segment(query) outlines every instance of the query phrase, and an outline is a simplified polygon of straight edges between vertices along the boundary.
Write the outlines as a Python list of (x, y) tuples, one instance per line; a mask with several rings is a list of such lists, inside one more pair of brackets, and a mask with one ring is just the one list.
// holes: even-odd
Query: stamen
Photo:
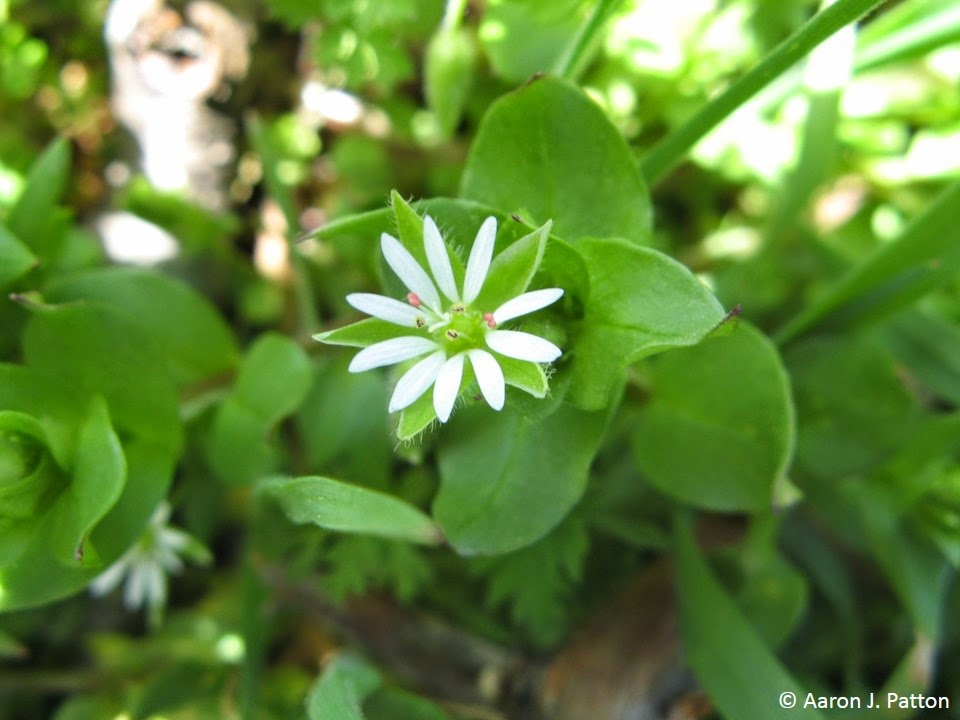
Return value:
[(465, 311), (465, 307), (461, 304), (455, 304), (451, 306), (451, 312), (461, 314)]
[(459, 336), (458, 332), (454, 330), (451, 329), (446, 331), (446, 335), (448, 339), (452, 340), (456, 340)]
[(494, 328), (497, 324), (494, 318), (493, 313), (484, 313), (483, 318), (490, 329)]
[(422, 316), (417, 316), (415, 320), (416, 327), (419, 328), (423, 328), (426, 324), (426, 320), (427, 319)]
[(421, 306), (422, 302), (418, 295), (415, 293), (411, 292), (407, 294), (407, 299), (410, 305), (418, 309)]

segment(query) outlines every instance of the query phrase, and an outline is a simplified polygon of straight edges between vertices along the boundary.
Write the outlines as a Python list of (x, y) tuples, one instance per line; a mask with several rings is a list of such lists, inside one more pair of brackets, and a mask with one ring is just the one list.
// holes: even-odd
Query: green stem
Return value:
[(835, 4), (811, 18), (807, 23), (773, 50), (752, 70), (738, 80), (717, 98), (710, 102), (682, 126), (655, 145), (641, 160), (641, 171), (651, 186), (660, 180), (682, 160), (688, 150), (723, 120), (827, 38), (849, 23), (853, 22), (882, 4), (886, 0), (838, 0)]
[(447, 0), (444, 13), (441, 24), (441, 29), (445, 31), (454, 31), (460, 26), (466, 6), (468, 0)]
[(282, 210), (287, 226), (286, 238), (288, 249), (288, 255), (292, 270), (293, 293), (297, 308), (298, 330), (298, 338), (309, 338), (319, 325), (319, 319), (316, 308), (308, 261), (300, 252), (297, 246), (299, 220), (293, 195), (280, 179), (277, 170), (278, 157), (265, 129), (257, 116), (251, 116), (247, 121), (248, 133), (254, 147), (260, 155), (263, 167), (264, 179), (269, 194)]
[(589, 54), (595, 40), (603, 26), (621, 0), (600, 0), (594, 7), (593, 11), (587, 21), (581, 28), (558, 61), (554, 69), (554, 73), (569, 80), (575, 80), (582, 71), (585, 59)]

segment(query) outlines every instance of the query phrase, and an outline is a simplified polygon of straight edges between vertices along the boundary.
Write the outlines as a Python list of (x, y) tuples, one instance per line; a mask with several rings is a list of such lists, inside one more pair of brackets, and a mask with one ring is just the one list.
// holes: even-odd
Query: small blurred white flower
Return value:
[(387, 263), (409, 291), (406, 303), (384, 296), (366, 293), (349, 294), (346, 299), (355, 308), (381, 320), (409, 328), (417, 334), (389, 339), (366, 347), (355, 356), (349, 366), (350, 372), (360, 372), (425, 356), (399, 379), (389, 403), (389, 412), (401, 411), (416, 401), (432, 386), (434, 411), (441, 422), (447, 422), (460, 391), (465, 361), (469, 359), (484, 399), (495, 410), (502, 410), (505, 397), (505, 379), (496, 355), (536, 363), (548, 363), (557, 359), (563, 351), (551, 342), (530, 333), (497, 329), (500, 324), (544, 308), (558, 300), (564, 293), (559, 287), (526, 292), (503, 303), (493, 310), (472, 307), (482, 289), (490, 268), (496, 235), (496, 218), (488, 217), (479, 229), (467, 263), (462, 291), (457, 286), (445, 244), (433, 219), (427, 215), (424, 219), (424, 248), (430, 269), (429, 274), (397, 239), (385, 233), (381, 237), (381, 249)]
[(124, 604), (128, 610), (135, 611), (146, 605), (151, 622), (158, 622), (167, 599), (167, 574), (177, 574), (183, 567), (182, 555), (201, 564), (207, 564), (210, 559), (209, 552), (195, 539), (185, 532), (167, 524), (172, 510), (168, 502), (164, 501), (155, 510), (145, 531), (134, 545), (105, 571), (91, 582), (90, 591), (95, 595), (102, 596), (114, 591), (126, 577), (124, 592)]

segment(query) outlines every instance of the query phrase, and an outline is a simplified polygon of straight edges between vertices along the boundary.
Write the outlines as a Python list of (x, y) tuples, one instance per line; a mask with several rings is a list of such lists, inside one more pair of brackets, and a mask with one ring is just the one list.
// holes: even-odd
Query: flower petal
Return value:
[(396, 386), (388, 408), (391, 413), (406, 408), (422, 396), (436, 380), (445, 359), (445, 353), (441, 350), (430, 355), (416, 364), (401, 377)]
[(424, 247), (432, 274), (438, 286), (445, 296), (455, 303), (460, 301), (459, 294), (457, 290), (452, 268), (446, 246), (438, 229), (433, 219), (427, 214), (423, 222)]
[(504, 330), (494, 330), (486, 333), (485, 339), (489, 347), (500, 354), (516, 359), (534, 362), (551, 362), (559, 357), (562, 353), (561, 349), (552, 343), (540, 337), (524, 332)]
[(502, 370), (494, 357), (486, 351), (478, 349), (473, 349), (467, 352), (483, 396), (491, 408), (498, 411), (503, 408), (505, 397), (505, 380)]
[(468, 261), (464, 283), (463, 302), (469, 304), (477, 297), (482, 287), (490, 267), (495, 242), (497, 226), (496, 218), (491, 216), (484, 221), (477, 234)]
[(147, 593), (149, 580), (148, 576), (150, 568), (145, 558), (141, 556), (134, 560), (131, 565), (124, 589), (124, 606), (129, 610), (138, 610), (143, 604)]
[(438, 375), (434, 386), (433, 401), (435, 411), (441, 422), (446, 422), (449, 418), (454, 404), (459, 394), (464, 364), (464, 353), (459, 353), (446, 361), (441, 368)]
[(548, 288), (524, 293), (500, 305), (493, 313), (494, 321), (498, 324), (543, 308), (557, 301), (563, 294), (563, 289), (557, 288)]
[(438, 348), (437, 343), (427, 338), (414, 336), (406, 336), (390, 339), (376, 343), (362, 350), (354, 356), (348, 368), (350, 372), (357, 373), (380, 367), (396, 364), (420, 356)]
[(347, 302), (356, 309), (378, 319), (405, 327), (417, 327), (418, 318), (425, 321), (427, 316), (423, 309), (419, 309), (407, 304), (389, 297), (368, 293), (353, 293), (346, 296)]
[(131, 552), (127, 551), (120, 559), (115, 562), (106, 570), (96, 577), (89, 586), (90, 590), (94, 595), (101, 596), (108, 594), (120, 585), (131, 566)]
[(426, 272), (405, 247), (395, 238), (384, 232), (381, 236), (381, 249), (384, 257), (390, 267), (408, 289), (419, 297), (421, 301), (433, 310), (439, 315), (441, 310), (439, 295), (432, 281)]

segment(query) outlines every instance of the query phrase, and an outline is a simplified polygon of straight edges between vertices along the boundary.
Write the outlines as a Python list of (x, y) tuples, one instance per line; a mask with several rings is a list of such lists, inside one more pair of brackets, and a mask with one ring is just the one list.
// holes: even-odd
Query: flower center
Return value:
[(443, 317), (443, 322), (437, 324), (431, 328), (434, 339), (446, 350), (448, 357), (471, 349), (484, 347), (484, 333), (488, 326), (485, 315), (476, 311), (472, 311), (459, 304), (453, 306)]

